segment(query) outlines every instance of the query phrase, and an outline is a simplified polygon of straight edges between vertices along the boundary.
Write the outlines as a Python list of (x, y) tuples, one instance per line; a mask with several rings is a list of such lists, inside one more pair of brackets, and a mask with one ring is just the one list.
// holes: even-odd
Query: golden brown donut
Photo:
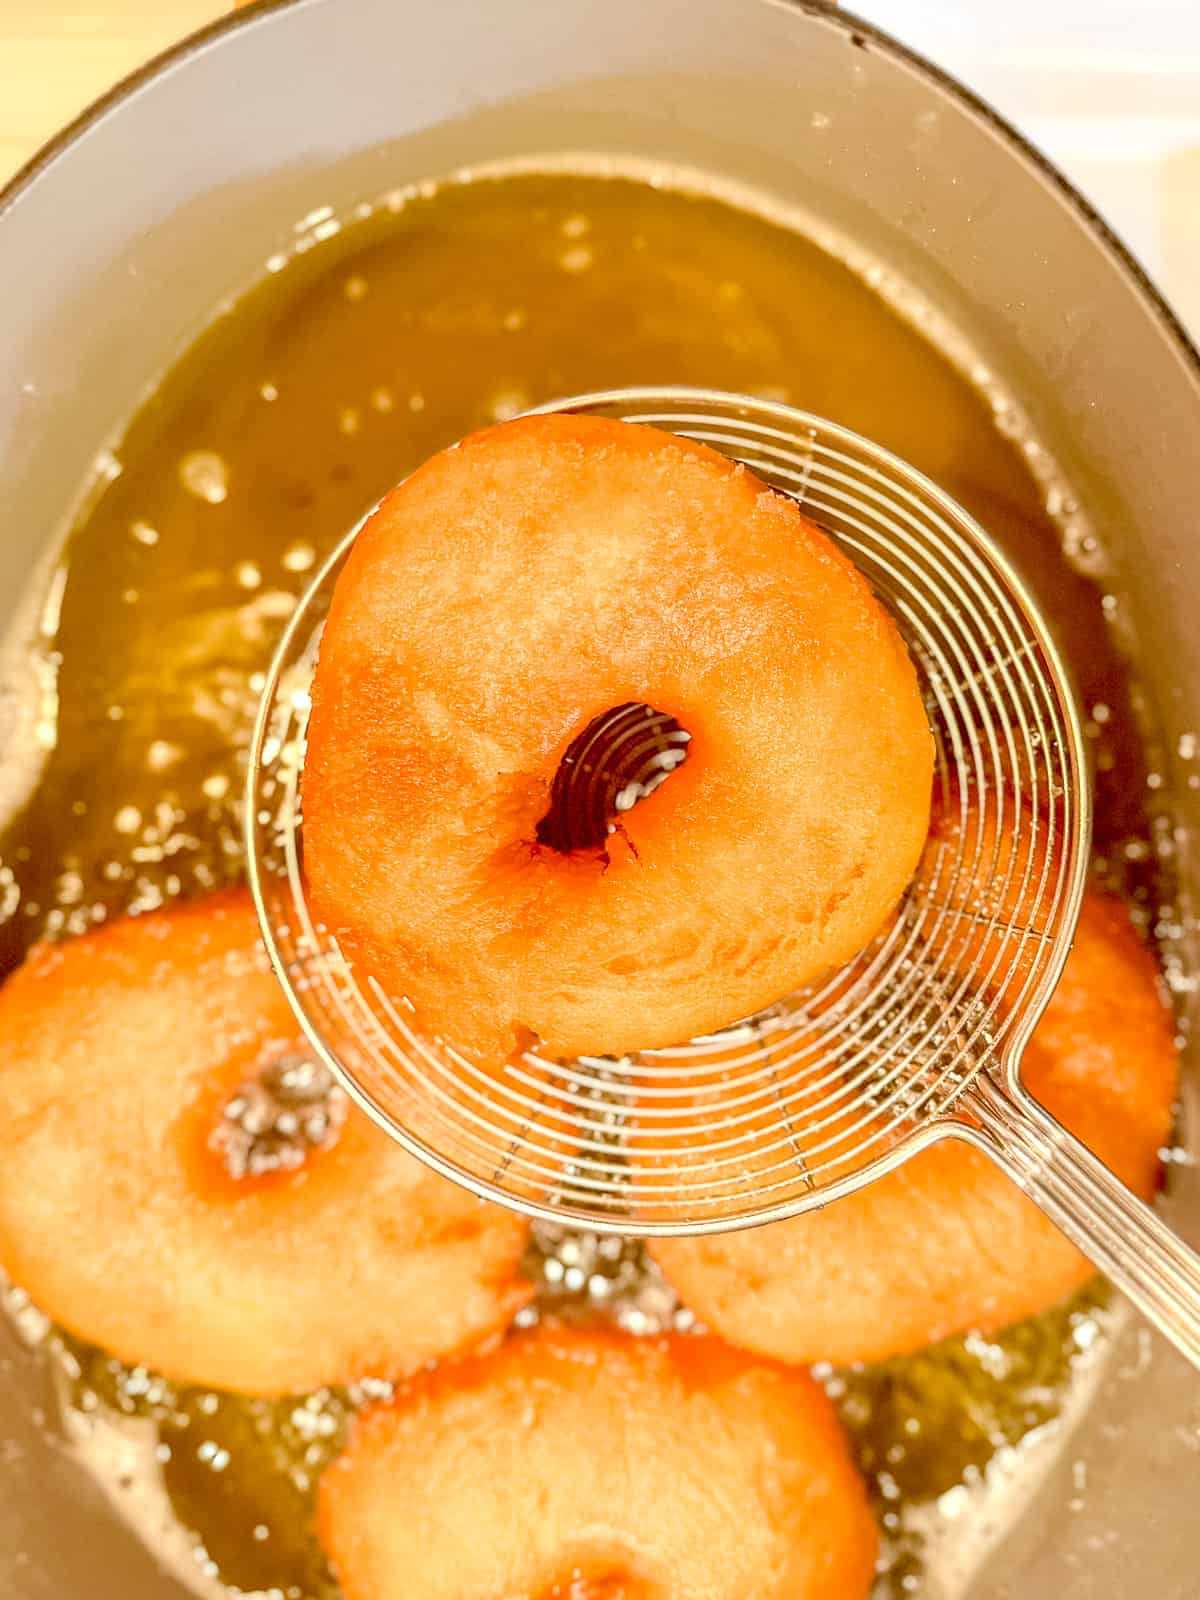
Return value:
[[(427, 1027), (493, 1063), (535, 1035), (555, 1054), (610, 1053), (678, 1042), (747, 1015), (850, 958), (877, 930), (911, 879), (927, 830), (933, 747), (914, 670), (895, 627), (857, 571), (790, 501), (714, 451), (653, 429), (587, 416), (541, 416), (499, 425), (432, 459), (389, 496), (360, 533), (337, 583), (316, 672), (303, 782), (305, 863), (316, 908), (350, 957), (416, 1006)], [(612, 708), (650, 706), (691, 736), (682, 766), (629, 810), (600, 777), (578, 815), (600, 832), (560, 827), (556, 773), (589, 771), (579, 740)]]
[(526, 1233), (518, 1217), (480, 1203), (409, 1156), (358, 1111), (333, 1098), (325, 1134), (310, 1122), (295, 1165), (233, 1176), (248, 1165), (224, 1109), (243, 1086), (259, 1084), (264, 1068), (311, 1059), (262, 951), (250, 897), (240, 891), (115, 924), (93, 935), (36, 949), (0, 991), (0, 1122), (6, 1133), (0, 1173), (0, 1263), (45, 1312), (76, 1334), (175, 1379), (264, 1394), (301, 1391), (366, 1375), (400, 1375), (501, 1331), (532, 1291), (518, 1271)]
[(706, 1337), (652, 1341), (549, 1327), (512, 1337), (493, 1352), (419, 1376), (394, 1402), (366, 1413), (320, 1485), (319, 1531), (347, 1600), (779, 1600), (865, 1600), (873, 1576), (877, 1537), (865, 1493), (827, 1396), (808, 1375), (747, 1358)]
[[(741, 1234), (652, 1242), (652, 1254), (702, 1322), (724, 1338), (757, 1353), (792, 1362), (829, 1360), (839, 1364), (890, 1358), (967, 1329), (994, 1330), (1045, 1309), (1084, 1283), (1095, 1270), (986, 1156), (955, 1141), (944, 1141), (857, 1192), (798, 1218)], [(1169, 1134), (1176, 1083), (1176, 1055), (1171, 1017), (1159, 994), (1154, 958), (1140, 942), (1120, 901), (1089, 892), (1061, 981), (1025, 1052), (1022, 1077), (1031, 1092), (1143, 1199), (1154, 1193), (1161, 1147)]]

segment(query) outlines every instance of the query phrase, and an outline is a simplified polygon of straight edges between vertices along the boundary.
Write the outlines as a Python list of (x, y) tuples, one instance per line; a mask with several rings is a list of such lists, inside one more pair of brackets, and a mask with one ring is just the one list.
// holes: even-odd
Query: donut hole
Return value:
[(624, 814), (662, 785), (687, 759), (691, 735), (674, 717), (643, 702), (626, 702), (594, 716), (568, 745), (552, 780), (549, 807), (534, 829), (537, 844), (565, 855), (606, 850), (608, 837)]
[(330, 1149), (337, 1142), (349, 1104), (344, 1090), (336, 1083), (330, 1070), (303, 1048), (269, 1048), (255, 1064), (255, 1069), (225, 1100), (208, 1141), (230, 1179), (240, 1182), (299, 1170), (314, 1152)]
[(659, 1600), (658, 1592), (650, 1586), (637, 1579), (628, 1570), (614, 1566), (610, 1569), (589, 1571), (577, 1567), (568, 1579), (555, 1582), (538, 1596), (538, 1600)]

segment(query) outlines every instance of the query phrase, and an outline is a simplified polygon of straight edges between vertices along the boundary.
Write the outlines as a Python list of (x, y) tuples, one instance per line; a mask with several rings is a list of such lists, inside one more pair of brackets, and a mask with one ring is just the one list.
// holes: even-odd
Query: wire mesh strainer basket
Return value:
[(860, 1186), (936, 1138), (954, 1134), (986, 1149), (1163, 1326), (1195, 1318), (1193, 1354), (1200, 1358), (1200, 1280), (1193, 1255), (1020, 1089), (1019, 1057), (1065, 962), (1085, 880), (1091, 816), (1084, 738), (1063, 662), (1023, 582), (972, 519), (932, 483), (886, 451), (828, 421), (775, 403), (695, 390), (623, 391), (586, 396), (545, 409), (588, 411), (686, 434), (746, 463), (762, 480), (793, 496), (861, 569), (896, 619), (918, 670), (936, 746), (934, 829), (905, 901), (871, 945), (833, 979), (707, 1037), (627, 1056), (555, 1060), (535, 1050), (485, 1071), (454, 1049), (453, 1041), (421, 1035), (411, 1005), (347, 962), (307, 904), (300, 791), (309, 690), (325, 613), (356, 529), (325, 564), (293, 618), (269, 675), (251, 755), (247, 814), (252, 883), (270, 956), (312, 1045), (367, 1113), (425, 1162), (484, 1196), (544, 1218), (620, 1233), (665, 1234), (723, 1230), (789, 1217)]

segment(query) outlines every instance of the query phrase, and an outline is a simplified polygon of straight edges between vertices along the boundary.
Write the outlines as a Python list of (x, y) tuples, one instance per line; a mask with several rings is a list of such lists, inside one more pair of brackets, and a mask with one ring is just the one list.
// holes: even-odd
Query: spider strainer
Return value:
[(269, 674), (251, 753), (247, 818), (251, 880), (270, 956), (311, 1043), (364, 1110), (418, 1157), (483, 1196), (537, 1216), (623, 1234), (701, 1233), (788, 1218), (857, 1188), (939, 1137), (958, 1136), (986, 1151), (1155, 1321), (1200, 1362), (1200, 1264), (1195, 1256), (1020, 1087), (1019, 1056), (1060, 974), (1073, 933), (1087, 868), (1091, 805), (1083, 733), (1063, 663), (1026, 587), (975, 522), (937, 487), (897, 458), (835, 424), (778, 404), (706, 391), (667, 389), (593, 394), (544, 409), (589, 411), (664, 428), (702, 441), (746, 463), (762, 480), (795, 497), (866, 575), (899, 623), (920, 676), (936, 745), (935, 826), (915, 880), (897, 914), (868, 948), (830, 981), (704, 1039), (624, 1057), (558, 1061), (536, 1052), (486, 1072), (416, 1026), (411, 1006), (347, 963), (306, 902), (300, 788), (309, 683), (334, 582), (357, 528), (325, 564), (293, 618)]

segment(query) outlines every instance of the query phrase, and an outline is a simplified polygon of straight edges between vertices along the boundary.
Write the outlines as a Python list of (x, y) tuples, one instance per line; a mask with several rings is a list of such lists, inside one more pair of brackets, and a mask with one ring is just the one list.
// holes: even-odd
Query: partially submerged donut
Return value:
[(927, 938), (939, 964), (985, 995), (1002, 988), (1006, 1004), (1017, 996), (1049, 927), (1060, 877), (1062, 839), (1051, 836), (1044, 806), (1039, 817), (1026, 800), (992, 789), (982, 796), (951, 784), (946, 793), (934, 796), (927, 846), (917, 873), (916, 899), (924, 906)]
[(431, 1030), (496, 1063), (536, 1035), (552, 1053), (613, 1053), (680, 1042), (750, 1014), (849, 959), (876, 932), (912, 877), (927, 829), (933, 746), (913, 667), (895, 627), (859, 573), (790, 501), (717, 452), (657, 430), (593, 417), (545, 415), (494, 427), (435, 457), (390, 495), (361, 532), (338, 580), (315, 675), (303, 784), (305, 866), (316, 908), (348, 954), (395, 995), (407, 995)]
[(233, 893), (117, 924), (69, 943), (39, 947), (0, 990), (0, 1121), (6, 1142), (0, 1168), (0, 1264), (54, 1320), (128, 1361), (148, 1364), (171, 1378), (256, 1393), (300, 1391), (365, 1375), (404, 1376), (432, 1358), (461, 1350), (501, 1330), (532, 1291), (518, 1271), (525, 1231), (518, 1217), (481, 1203), (422, 1166), (350, 1106), (313, 1061), (262, 952), (249, 896)]
[[(786, 1361), (845, 1363), (890, 1358), (971, 1328), (989, 1332), (1046, 1309), (1087, 1280), (1095, 1270), (986, 1156), (956, 1141), (943, 1141), (855, 1193), (795, 1219), (742, 1233), (653, 1241), (652, 1254), (704, 1324), (739, 1346)], [(1083, 1141), (1137, 1194), (1148, 1199), (1156, 1186), (1160, 1150), (1170, 1130), (1177, 1069), (1171, 1017), (1158, 992), (1155, 964), (1118, 900), (1089, 892), (1063, 976), (1024, 1054), (1022, 1076), (1031, 1093)]]
[(318, 1528), (347, 1600), (752, 1600), (865, 1600), (873, 1577), (877, 1538), (864, 1491), (826, 1394), (808, 1375), (746, 1358), (708, 1338), (681, 1338), (660, 1342), (549, 1327), (512, 1337), (490, 1354), (423, 1375), (389, 1403), (358, 1421), (345, 1454), (323, 1475)]

